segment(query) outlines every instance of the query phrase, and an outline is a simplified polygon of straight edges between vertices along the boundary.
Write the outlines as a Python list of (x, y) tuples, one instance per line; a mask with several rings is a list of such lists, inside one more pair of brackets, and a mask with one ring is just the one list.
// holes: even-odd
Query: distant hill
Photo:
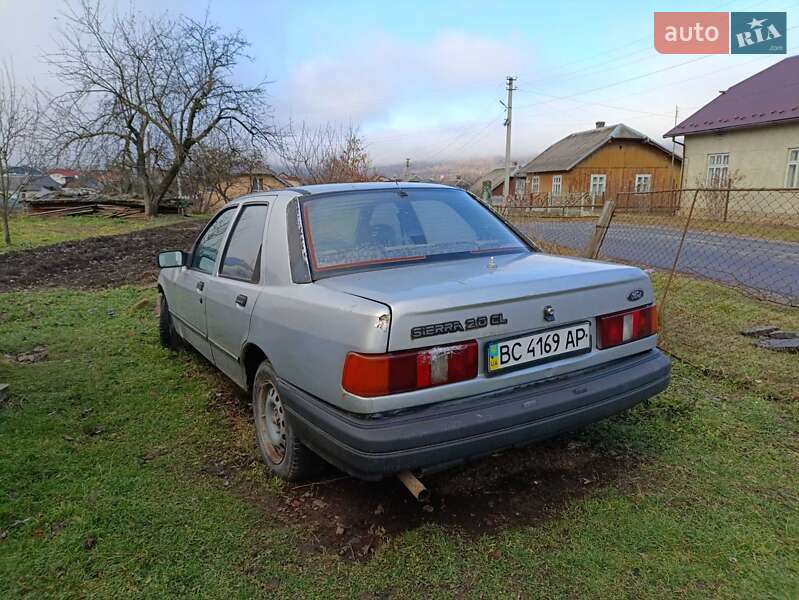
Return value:
[[(427, 161), (411, 162), (410, 169), (410, 177), (425, 180), (431, 180), (437, 182), (454, 183), (459, 179), (471, 184), (486, 172), (503, 165), (504, 156), (457, 160)], [(405, 162), (395, 164), (375, 165), (375, 171), (387, 177), (401, 179), (405, 176)], [(522, 159), (516, 158), (517, 162), (521, 163)], [(528, 156), (524, 161), (530, 160)]]

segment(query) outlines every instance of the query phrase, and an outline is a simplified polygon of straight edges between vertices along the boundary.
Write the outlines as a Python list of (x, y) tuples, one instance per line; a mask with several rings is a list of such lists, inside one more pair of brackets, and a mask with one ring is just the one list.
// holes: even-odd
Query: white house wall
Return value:
[(790, 124), (733, 130), (723, 133), (690, 135), (685, 138), (685, 152), (683, 187), (694, 187), (705, 184), (707, 168), (707, 158), (709, 154), (729, 153), (729, 173), (734, 178), (733, 187), (784, 187), (789, 148), (799, 148), (799, 122)]

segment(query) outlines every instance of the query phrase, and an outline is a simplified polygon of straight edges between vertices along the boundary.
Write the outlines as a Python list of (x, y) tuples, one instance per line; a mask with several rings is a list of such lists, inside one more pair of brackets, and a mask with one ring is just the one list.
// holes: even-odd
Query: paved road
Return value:
[[(737, 284), (783, 296), (799, 306), (799, 243), (783, 242), (726, 234), (691, 231), (687, 234), (677, 271), (695, 274), (728, 283)], [(671, 269), (682, 231), (666, 227), (614, 223), (608, 232), (601, 251), (601, 258), (617, 259), (658, 268)], [(582, 250), (592, 235), (595, 223), (587, 221), (542, 220), (521, 226), (536, 239)]]

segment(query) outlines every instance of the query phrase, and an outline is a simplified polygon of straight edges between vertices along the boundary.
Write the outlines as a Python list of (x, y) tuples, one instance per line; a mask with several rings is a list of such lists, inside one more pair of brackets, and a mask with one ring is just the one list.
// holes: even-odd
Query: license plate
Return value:
[(525, 367), (559, 358), (585, 353), (591, 350), (590, 322), (584, 322), (564, 327), (529, 334), (517, 337), (492, 342), (488, 344), (488, 374), (494, 374), (509, 369)]

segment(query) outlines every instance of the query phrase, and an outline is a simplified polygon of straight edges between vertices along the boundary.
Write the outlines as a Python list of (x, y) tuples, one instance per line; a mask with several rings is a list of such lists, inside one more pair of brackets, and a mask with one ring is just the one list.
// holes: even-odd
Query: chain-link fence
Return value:
[[(692, 188), (638, 193), (620, 192), (613, 201), (615, 208), (597, 255), (600, 259), (623, 262), (699, 276), (741, 289), (758, 297), (799, 307), (799, 189), (700, 189)], [(548, 252), (586, 256), (605, 198), (593, 198), (591, 202), (553, 204), (549, 202), (543, 205), (531, 198), (527, 201), (503, 207), (500, 211)]]

